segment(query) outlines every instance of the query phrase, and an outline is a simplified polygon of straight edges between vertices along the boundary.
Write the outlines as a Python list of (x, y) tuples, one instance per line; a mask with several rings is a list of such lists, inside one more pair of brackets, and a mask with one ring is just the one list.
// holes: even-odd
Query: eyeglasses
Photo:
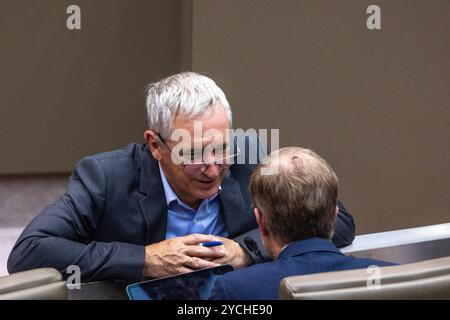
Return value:
[(236, 157), (241, 153), (238, 145), (235, 144), (236, 148), (236, 152), (234, 154), (228, 155), (229, 151), (229, 146), (227, 145), (224, 149), (221, 157), (212, 161), (208, 161), (194, 162), (198, 159), (202, 159), (202, 152), (196, 152), (194, 151), (188, 152), (188, 157), (184, 156), (176, 155), (176, 152), (173, 152), (173, 148), (170, 148), (166, 143), (164, 139), (158, 133), (157, 136), (163, 145), (171, 152), (172, 156), (176, 159), (180, 166), (182, 166), (187, 174), (192, 174), (201, 173), (205, 171), (210, 165), (216, 165), (221, 171), (227, 166), (232, 164), (235, 157)]

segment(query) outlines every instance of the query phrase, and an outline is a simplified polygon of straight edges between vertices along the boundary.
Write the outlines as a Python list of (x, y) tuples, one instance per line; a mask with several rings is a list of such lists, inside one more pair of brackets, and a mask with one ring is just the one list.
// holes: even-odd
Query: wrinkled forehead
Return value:
[(206, 112), (194, 118), (190, 118), (179, 116), (176, 118), (172, 132), (169, 138), (170, 141), (177, 143), (201, 145), (212, 144), (226, 144), (230, 139), (231, 135), (226, 115), (224, 109), (221, 107), (216, 107), (210, 109)]
[[(223, 132), (229, 127), (229, 123), (226, 111), (219, 103), (215, 105), (211, 106), (205, 111), (195, 115), (190, 115), (178, 114), (173, 121), (171, 127), (172, 131), (176, 129), (184, 129), (190, 131), (197, 136), (202, 135), (202, 132), (205, 133), (210, 130), (217, 130)], [(214, 135), (214, 133), (210, 133), (207, 135)]]
[(225, 130), (225, 132), (210, 130), (201, 134), (188, 131), (180, 130), (176, 129), (172, 134), (170, 138), (171, 142), (182, 146), (194, 148), (203, 148), (208, 145), (213, 145), (219, 147), (223, 146), (224, 147), (229, 146), (232, 138), (232, 130)]

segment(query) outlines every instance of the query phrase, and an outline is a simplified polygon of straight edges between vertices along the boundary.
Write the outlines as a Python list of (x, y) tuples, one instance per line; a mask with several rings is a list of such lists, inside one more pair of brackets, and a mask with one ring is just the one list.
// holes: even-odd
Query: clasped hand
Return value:
[[(200, 269), (207, 268), (229, 263), (236, 269), (249, 265), (251, 263), (251, 259), (243, 248), (236, 242), (229, 239), (211, 235), (197, 234), (193, 234), (185, 236), (173, 238), (149, 245), (145, 246), (145, 257), (143, 275), (147, 277), (158, 278), (181, 273), (185, 273)], [(225, 244), (213, 247), (204, 247), (200, 245), (202, 242), (220, 241)]]

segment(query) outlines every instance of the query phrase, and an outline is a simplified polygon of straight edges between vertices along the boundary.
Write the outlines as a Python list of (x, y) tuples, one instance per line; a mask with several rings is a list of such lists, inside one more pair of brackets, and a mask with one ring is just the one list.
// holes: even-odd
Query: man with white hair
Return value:
[[(82, 281), (121, 279), (129, 282), (161, 277), (229, 263), (237, 269), (264, 259), (256, 222), (252, 213), (248, 185), (254, 166), (246, 164), (230, 164), (237, 154), (226, 132), (232, 125), (232, 116), (229, 104), (222, 90), (208, 77), (189, 72), (174, 75), (149, 85), (146, 101), (149, 129), (144, 133), (146, 144), (130, 144), (125, 148), (84, 158), (77, 165), (69, 181), (66, 194), (45, 209), (29, 224), (16, 243), (8, 259), (8, 269), (11, 273), (39, 267), (53, 267), (61, 271), (66, 278), (66, 268), (73, 264), (80, 267)], [(338, 244), (345, 245), (353, 240), (355, 232), (352, 218), (342, 206), (335, 238)], [(224, 244), (212, 247), (198, 245), (216, 241)]]

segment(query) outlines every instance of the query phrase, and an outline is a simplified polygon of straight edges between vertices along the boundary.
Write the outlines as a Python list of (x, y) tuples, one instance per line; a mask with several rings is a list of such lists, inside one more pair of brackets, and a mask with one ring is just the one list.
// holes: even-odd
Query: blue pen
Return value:
[(213, 242), (208, 242), (200, 243), (201, 246), (207, 247), (211, 247), (223, 245), (223, 242), (219, 241), (211, 241)]

